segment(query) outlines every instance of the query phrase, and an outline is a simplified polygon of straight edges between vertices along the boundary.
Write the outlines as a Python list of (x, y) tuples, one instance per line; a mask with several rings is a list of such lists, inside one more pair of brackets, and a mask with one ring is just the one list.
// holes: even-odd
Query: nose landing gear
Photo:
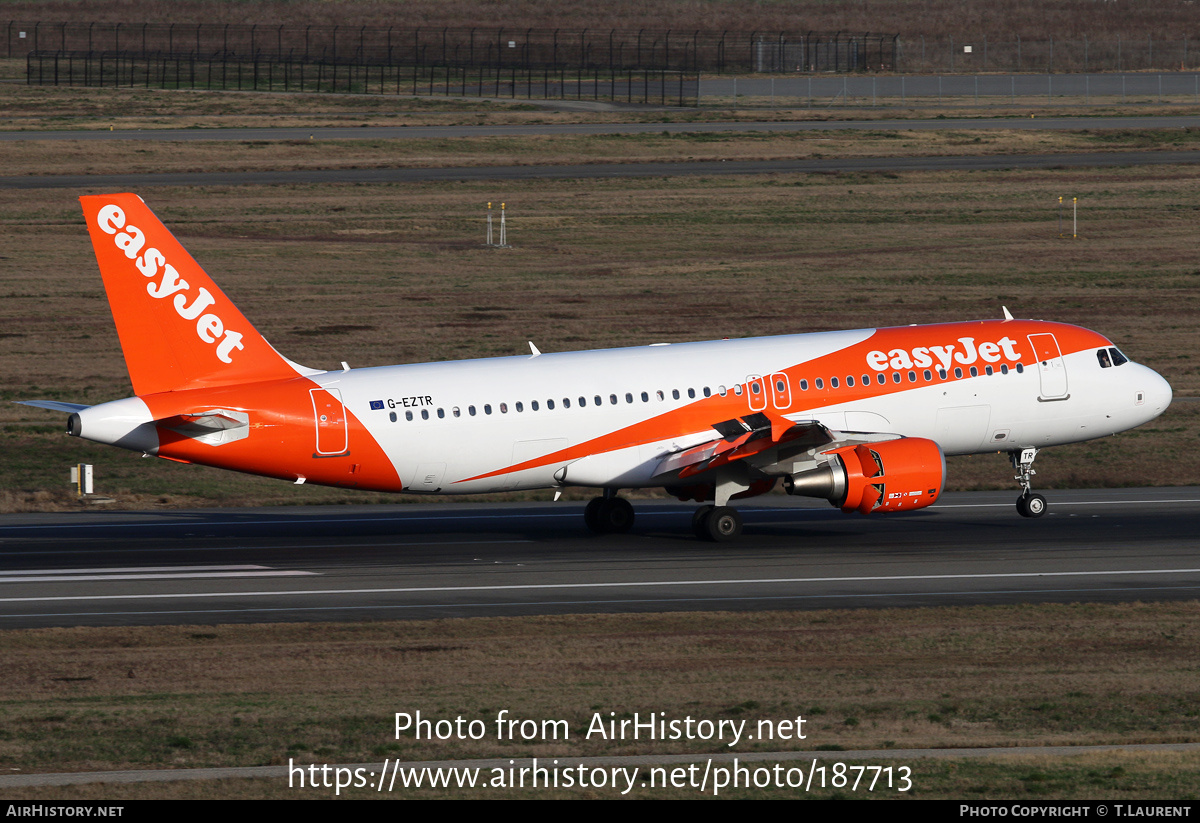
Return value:
[(1010, 459), (1013, 467), (1017, 472), (1015, 479), (1020, 483), (1022, 491), (1016, 502), (1016, 510), (1022, 517), (1035, 518), (1042, 516), (1046, 512), (1047, 502), (1042, 495), (1032, 492), (1031, 479), (1036, 472), (1032, 466), (1038, 452), (1037, 448), (1026, 448), (1019, 452), (1015, 451), (1009, 452)]

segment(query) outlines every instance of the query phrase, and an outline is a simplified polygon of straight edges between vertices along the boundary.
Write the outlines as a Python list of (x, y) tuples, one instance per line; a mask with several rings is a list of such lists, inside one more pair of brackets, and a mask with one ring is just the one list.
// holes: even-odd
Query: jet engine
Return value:
[(788, 494), (827, 499), (845, 512), (858, 511), (862, 513), (914, 510), (931, 505), (940, 496), (945, 480), (945, 458), (938, 444), (925, 438), (903, 438), (890, 441), (837, 448), (825, 453), (829, 461), (816, 468), (785, 477), (783, 487)]

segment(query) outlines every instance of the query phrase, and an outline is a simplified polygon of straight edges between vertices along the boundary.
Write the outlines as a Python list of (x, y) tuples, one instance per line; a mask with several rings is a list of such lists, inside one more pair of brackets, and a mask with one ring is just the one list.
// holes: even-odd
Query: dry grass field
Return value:
[(1187, 0), (1170, 0), (1160, 3), (1097, 3), (1090, 0), (861, 0), (851, 2), (756, 0), (617, 0), (600, 4), (538, 0), (408, 0), (402, 5), (371, 0), (301, 0), (246, 3), (235, 0), (175, 0), (169, 4), (130, 0), (10, 0), (0, 5), (0, 17), (16, 20), (233, 24), (358, 26), (598, 29), (645, 29), (686, 33), (696, 30), (822, 32), (844, 31), (897, 33), (905, 37), (1077, 38), (1081, 37), (1172, 38), (1199, 34), (1194, 10)]
[[(1195, 660), (1200, 653), (1200, 627), (1194, 604), (996, 607), (837, 612), (558, 617), (308, 626), (237, 626), (146, 629), (62, 629), (0, 633), (0, 708), (6, 718), (0, 740), (0, 764), (28, 772), (304, 763), (350, 763), (490, 757), (553, 757), (721, 751), (721, 743), (606, 741), (586, 734), (594, 715), (665, 712), (667, 717), (759, 721), (805, 717), (803, 742), (741, 741), (735, 752), (807, 750), (832, 763), (841, 749), (1182, 742), (1195, 740), (1200, 728)], [(924, 761), (914, 764), (914, 797), (1093, 798), (1195, 797), (1200, 755), (1110, 755), (1058, 762), (1046, 757), (984, 763)], [(480, 740), (421, 740), (394, 733), (394, 713), (420, 710), (426, 719), (492, 719), (503, 708), (519, 719), (567, 720), (570, 740), (499, 741), (491, 730)], [(6, 799), (173, 796), (290, 796), (282, 780), (183, 785), (6, 791)], [(616, 792), (574, 792), (562, 796), (615, 796)]]

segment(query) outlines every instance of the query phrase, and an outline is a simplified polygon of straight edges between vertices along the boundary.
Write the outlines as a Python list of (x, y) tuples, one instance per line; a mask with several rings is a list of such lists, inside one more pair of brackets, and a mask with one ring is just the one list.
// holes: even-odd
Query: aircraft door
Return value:
[(791, 393), (787, 375), (782, 373), (771, 374), (769, 381), (774, 409), (785, 410), (791, 407)]
[(1064, 362), (1055, 336), (1050, 333), (1029, 335), (1028, 338), (1038, 361), (1037, 367), (1039, 371), (1040, 385), (1039, 399), (1046, 400), (1066, 399), (1068, 395), (1067, 375)]
[(765, 410), (767, 403), (767, 393), (762, 376), (758, 375), (750, 375), (746, 379), (749, 407), (751, 412), (759, 412)]
[(348, 449), (348, 430), (346, 424), (346, 415), (339, 389), (310, 389), (316, 429), (316, 454), (322, 456), (344, 454)]

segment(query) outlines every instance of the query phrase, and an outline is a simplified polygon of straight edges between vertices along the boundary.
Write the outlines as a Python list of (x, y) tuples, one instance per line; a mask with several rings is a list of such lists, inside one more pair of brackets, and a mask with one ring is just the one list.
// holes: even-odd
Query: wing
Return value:
[(819, 453), (843, 446), (899, 439), (900, 434), (833, 431), (816, 420), (791, 421), (781, 416), (758, 412), (713, 424), (714, 436), (708, 442), (664, 456), (656, 469), (653, 481), (668, 484), (678, 481), (688, 481), (700, 475), (738, 463), (764, 478), (793, 473), (800, 464), (815, 464)]

